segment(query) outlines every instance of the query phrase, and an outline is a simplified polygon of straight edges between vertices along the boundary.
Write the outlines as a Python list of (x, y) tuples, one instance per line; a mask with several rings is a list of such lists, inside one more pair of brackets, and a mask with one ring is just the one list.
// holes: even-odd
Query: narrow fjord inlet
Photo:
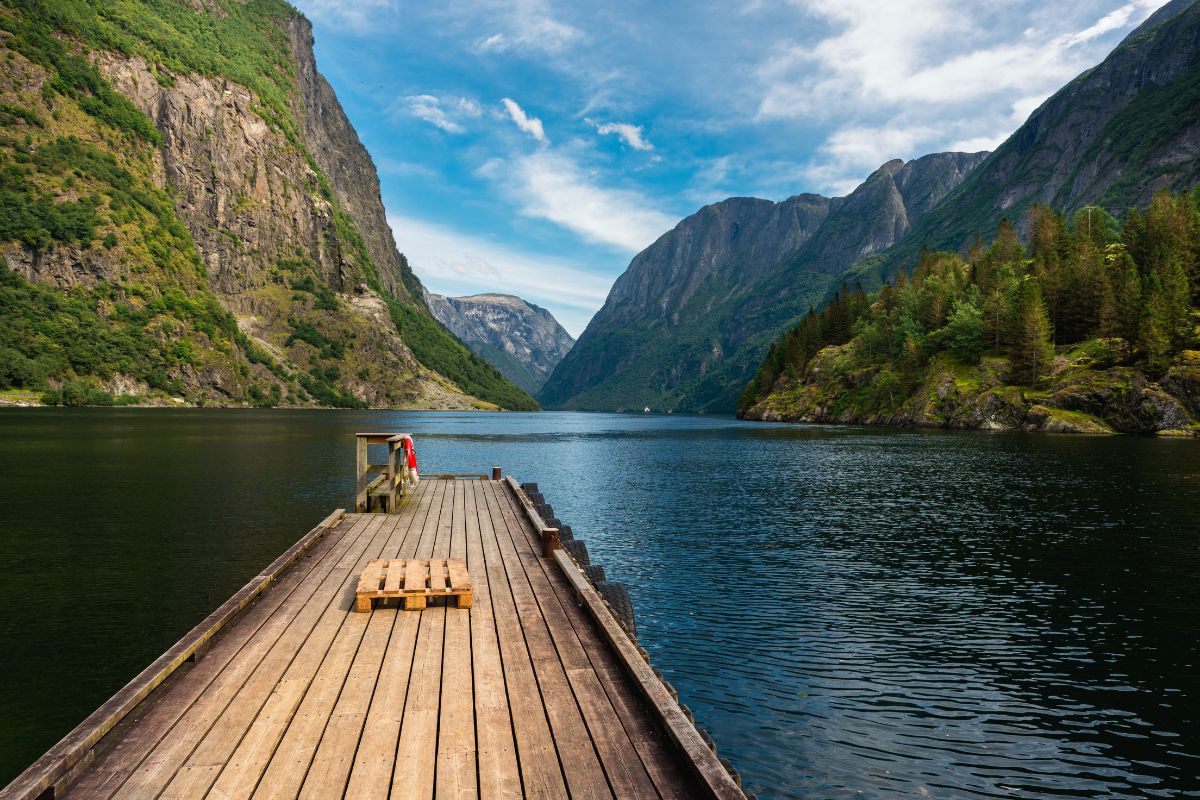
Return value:
[(1200, 798), (1200, 0), (838, 0), (673, 0), (608, 4), (574, 0), (0, 0), (0, 800), (441, 800), (496, 799)]

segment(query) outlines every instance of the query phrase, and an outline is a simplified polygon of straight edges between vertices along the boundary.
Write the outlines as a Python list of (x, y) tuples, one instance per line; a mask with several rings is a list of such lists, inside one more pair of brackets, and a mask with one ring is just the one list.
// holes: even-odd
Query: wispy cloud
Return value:
[(903, 4), (878, 3), (873, 0), (793, 0), (804, 12), (829, 24), (834, 32), (816, 42), (794, 42), (778, 46), (760, 63), (757, 73), (762, 88), (758, 111), (759, 121), (821, 119), (833, 128), (811, 158), (806, 173), (826, 190), (842, 190), (891, 157), (909, 158), (933, 148), (992, 148), (1016, 128), (1052, 91), (1094, 63), (1095, 54), (1081, 45), (1146, 18), (1164, 0), (1133, 0), (1077, 30), (1055, 30), (1049, 26), (993, 30), (981, 14), (974, 19), (952, 0), (916, 0)]
[(508, 116), (518, 128), (543, 144), (548, 142), (540, 119), (528, 115), (512, 98), (504, 97), (501, 102)]
[(604, 135), (614, 134), (628, 146), (636, 150), (645, 151), (650, 151), (655, 148), (644, 136), (643, 126), (624, 123), (607, 123), (601, 124), (595, 123), (590, 120), (586, 120), (589, 124), (593, 124), (599, 134)]
[(398, 99), (392, 106), (390, 110), (392, 114), (404, 113), (427, 122), (448, 133), (459, 134), (466, 132), (465, 120), (479, 117), (483, 111), (476, 101), (463, 97), (440, 98), (430, 95), (409, 95)]
[(548, 308), (572, 335), (578, 336), (597, 309), (603, 304), (611, 284), (611, 278), (589, 273), (555, 258), (514, 248), (446, 226), (407, 216), (389, 215), (388, 219), (400, 248), (430, 291), (451, 295), (491, 292), (512, 293)]
[(677, 217), (659, 210), (647, 197), (635, 190), (605, 186), (569, 156), (546, 150), (531, 155), (521, 156), (511, 160), (495, 160), (486, 165), (479, 173), (497, 182), (523, 215), (546, 220), (571, 231), (591, 242), (607, 245), (628, 254), (642, 250), (679, 221)]
[(472, 49), (480, 54), (514, 51), (531, 51), (558, 55), (573, 45), (587, 39), (582, 31), (554, 17), (545, 3), (534, 0), (518, 0), (514, 3), (488, 4), (488, 13), (494, 27), (501, 29), (477, 39)]
[(300, 0), (295, 4), (311, 19), (337, 29), (352, 31), (358, 34), (365, 34), (380, 30), (397, 18), (400, 4), (398, 0)]

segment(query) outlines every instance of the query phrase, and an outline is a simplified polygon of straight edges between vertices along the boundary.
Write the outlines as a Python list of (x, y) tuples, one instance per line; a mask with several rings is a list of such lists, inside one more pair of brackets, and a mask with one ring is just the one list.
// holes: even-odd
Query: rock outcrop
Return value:
[(448, 297), (426, 292), (425, 299), (432, 314), (464, 343), (522, 389), (533, 394), (540, 389), (555, 367), (574, 345), (574, 340), (549, 311), (515, 296), (500, 294), (483, 294), (464, 297)]
[[(1091, 341), (1060, 357), (1044, 388), (1036, 390), (1004, 383), (1010, 368), (1005, 358), (985, 357), (977, 367), (966, 367), (942, 356), (932, 360), (918, 386), (907, 394), (893, 396), (879, 390), (878, 374), (886, 367), (855, 368), (851, 344), (824, 348), (795, 383), (771, 394), (744, 413), (745, 418), (770, 421), (1001, 430), (1022, 430), (1068, 433), (1121, 433), (1193, 435), (1200, 430), (1200, 351), (1182, 351), (1165, 375), (1155, 381), (1138, 367), (1106, 363), (1128, 353), (1128, 345), (1119, 339)], [(1097, 362), (1096, 352), (1109, 355)]]

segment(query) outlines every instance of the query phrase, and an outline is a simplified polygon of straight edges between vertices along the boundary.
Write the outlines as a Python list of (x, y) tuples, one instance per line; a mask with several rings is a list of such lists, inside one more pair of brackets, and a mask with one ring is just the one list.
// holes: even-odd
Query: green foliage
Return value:
[(285, 341), (285, 347), (289, 347), (296, 341), (303, 341), (318, 349), (322, 358), (340, 360), (345, 356), (345, 345), (341, 340), (331, 339), (321, 332), (311, 323), (307, 321), (293, 318), (288, 321), (292, 332)]
[(161, 137), (146, 117), (109, 86), (87, 59), (75, 55), (51, 32), (59, 31), (96, 47), (147, 59), (159, 83), (173, 84), (171, 74), (192, 72), (228, 79), (252, 89), (264, 105), (263, 115), (293, 140), (297, 141), (289, 99), (295, 80), (287, 36), (280, 23), (297, 15), (290, 5), (280, 0), (220, 0), (217, 13), (197, 13), (189, 4), (167, 0), (116, 0), (99, 4), (81, 0), (11, 0), (10, 5), (20, 13), (12, 17), (0, 15), (0, 26), (14, 34), (14, 48), (36, 63), (56, 69), (59, 76), (53, 89), (78, 99), (85, 110), (120, 129), (128, 130), (157, 143)]
[(738, 409), (743, 410), (771, 391), (781, 375), (795, 381), (800, 369), (824, 346), (845, 343), (856, 333), (865, 333), (873, 342), (876, 331), (864, 331), (855, 327), (868, 305), (867, 297), (858, 285), (852, 293), (845, 285), (819, 312), (811, 308), (798, 324), (772, 345), (762, 366), (738, 399)]
[(336, 383), (340, 376), (340, 371), (336, 366), (312, 367), (309, 372), (301, 375), (299, 379), (302, 386), (315, 401), (325, 406), (347, 408), (366, 408), (368, 404), (337, 388)]
[[(1036, 387), (1052, 369), (1053, 344), (1073, 345), (1098, 337), (1120, 337), (1132, 344), (1150, 372), (1165, 371), (1179, 350), (1197, 345), (1196, 315), (1200, 302), (1200, 209), (1192, 195), (1160, 192), (1145, 211), (1131, 211), (1121, 226), (1099, 209), (1083, 209), (1069, 224), (1062, 215), (1043, 207), (1033, 209), (1029, 247), (1022, 246), (1012, 225), (1003, 222), (991, 247), (976, 246), (970, 265), (954, 254), (923, 253), (911, 279), (902, 271), (869, 302), (840, 292), (823, 310), (811, 312), (775, 343), (738, 404), (742, 412), (765, 397), (797, 383), (815, 355), (825, 347), (847, 343), (847, 319), (853, 335), (853, 360), (858, 366), (879, 365), (899, 376), (900, 382), (915, 380), (930, 358), (945, 351), (961, 364), (975, 364), (988, 351), (1008, 359), (1012, 382)], [(880, 398), (895, 393), (890, 377), (872, 392)]]
[(38, 114), (24, 107), (6, 103), (0, 103), (0, 126), (9, 127), (19, 122), (40, 128), (45, 128), (45, 122)]
[(141, 398), (134, 395), (113, 395), (94, 385), (85, 381), (73, 380), (67, 380), (57, 389), (50, 389), (44, 392), (41, 397), (41, 402), (46, 405), (59, 406), (101, 406), (130, 405), (139, 402)]
[(932, 340), (935, 345), (946, 350), (964, 363), (976, 363), (987, 348), (987, 342), (981, 298), (976, 287), (970, 287), (971, 291), (956, 299), (945, 326), (934, 332)]
[(507, 409), (526, 411), (538, 409), (537, 402), (505, 378), (492, 366), (470, 351), (441, 325), (418, 309), (387, 297), (390, 314), (402, 338), (421, 363), (454, 381), (463, 391)]
[(306, 275), (301, 279), (291, 282), (292, 290), (307, 292), (316, 296), (315, 309), (324, 310), (335, 310), (339, 307), (336, 295), (328, 285), (321, 281), (316, 280), (311, 275)]
[[(50, 70), (55, 77), (48, 85), (50, 91), (75, 99), (84, 111), (114, 127), (156, 144), (161, 143), (161, 135), (146, 116), (139, 111), (127, 98), (116, 92), (87, 58), (72, 51), (68, 42), (55, 35), (56, 31), (70, 32), (89, 41), (88, 31), (70, 27), (65, 22), (75, 18), (74, 3), (64, 2), (46, 3), (39, 0), (11, 0), (10, 5), (21, 13), (14, 15), (0, 12), (0, 28), (10, 34), (6, 44), (29, 60)], [(98, 12), (93, 8), (89, 15), (95, 17)], [(88, 4), (80, 2), (79, 6), (87, 8)]]
[(0, 316), (6, 323), (0, 327), (0, 388), (42, 389), (51, 380), (73, 379), (78, 376), (91, 375), (106, 379), (120, 372), (166, 389), (166, 372), (192, 353), (174, 350), (149, 332), (149, 314), (130, 310), (107, 319), (99, 314), (96, 296), (79, 290), (67, 293), (30, 283), (4, 265), (0, 265)]

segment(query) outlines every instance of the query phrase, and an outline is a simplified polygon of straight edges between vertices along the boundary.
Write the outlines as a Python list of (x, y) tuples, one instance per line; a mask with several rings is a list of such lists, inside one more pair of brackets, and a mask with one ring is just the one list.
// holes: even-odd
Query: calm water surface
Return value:
[(1200, 797), (1200, 442), (755, 425), (724, 418), (603, 415), (180, 410), (29, 410), (0, 410), (0, 785), (11, 778), (335, 506), (351, 503), (354, 430), (413, 430), (425, 469), (476, 472), (496, 464), (541, 488), (612, 578), (630, 584), (644, 646), (761, 798), (922, 797)]

